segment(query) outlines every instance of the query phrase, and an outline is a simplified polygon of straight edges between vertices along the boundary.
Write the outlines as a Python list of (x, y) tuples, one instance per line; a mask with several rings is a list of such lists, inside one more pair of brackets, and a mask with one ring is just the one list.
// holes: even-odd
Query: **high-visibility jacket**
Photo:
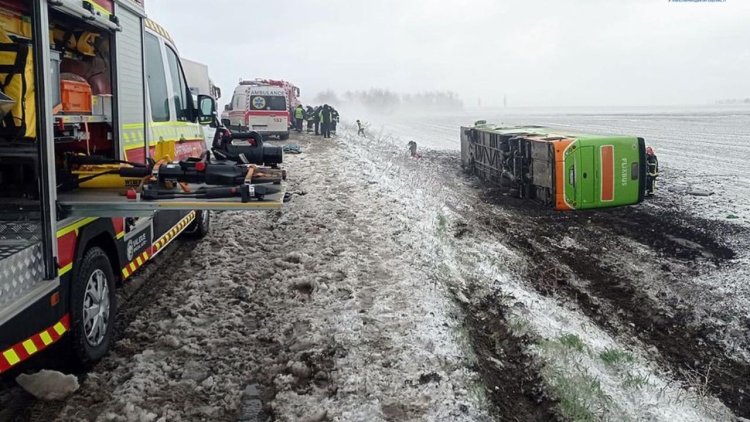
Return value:
[(304, 109), (301, 107), (297, 107), (295, 111), (295, 118), (299, 120), (303, 119), (304, 117)]

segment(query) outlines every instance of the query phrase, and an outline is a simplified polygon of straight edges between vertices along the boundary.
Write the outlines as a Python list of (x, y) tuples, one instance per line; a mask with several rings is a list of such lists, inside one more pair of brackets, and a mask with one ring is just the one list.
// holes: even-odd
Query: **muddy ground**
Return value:
[(117, 341), (110, 356), (79, 377), (83, 387), (65, 402), (36, 402), (6, 381), (0, 396), (14, 399), (10, 420), (247, 420), (318, 421), (651, 419), (656, 420), (727, 420), (750, 416), (748, 301), (748, 229), (729, 221), (704, 219), (686, 206), (680, 191), (665, 180), (663, 194), (641, 206), (606, 211), (559, 214), (516, 200), (461, 173), (457, 152), (424, 150), (419, 161), (405, 156), (405, 142), (394, 136), (358, 137), (343, 131), (332, 141), (304, 136), (292, 140), (304, 149), (300, 156), (288, 156), (289, 188), (295, 198), (283, 211), (256, 214), (214, 213), (212, 234), (200, 243), (180, 241), (124, 289)]
[[(691, 279), (718, 271), (732, 271), (737, 248), (744, 251), (749, 245), (739, 239), (733, 245), (725, 234), (748, 238), (748, 230), (725, 223), (697, 218), (682, 211), (655, 206), (566, 215), (528, 210), (527, 204), (513, 203), (508, 221), (480, 216), (476, 222), (501, 236), (507, 244), (529, 258), (529, 264), (522, 273), (532, 286), (545, 295), (559, 296), (578, 304), (582, 312), (617, 336), (637, 338), (659, 352), (654, 358), (673, 370), (675, 375), (686, 382), (694, 382), (696, 378), (703, 378), (710, 391), (738, 415), (750, 416), (750, 363), (739, 358), (727, 356), (729, 352), (722, 344), (725, 335), (748, 347), (748, 331), (740, 328), (750, 326), (749, 316), (722, 312), (722, 297), (694, 286), (686, 286), (680, 295), (671, 294)], [(501, 192), (490, 190), (483, 194), (489, 204), (497, 205)], [(534, 224), (529, 226), (519, 221), (533, 217)], [(726, 334), (729, 326), (737, 327)], [(508, 202), (506, 198), (502, 206), (508, 207)]]

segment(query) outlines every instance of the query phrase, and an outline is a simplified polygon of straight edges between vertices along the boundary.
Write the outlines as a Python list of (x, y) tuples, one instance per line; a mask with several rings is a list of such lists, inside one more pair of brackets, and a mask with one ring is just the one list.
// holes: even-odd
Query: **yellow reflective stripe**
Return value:
[(116, 237), (117, 239), (121, 239), (125, 236), (125, 232), (119, 232), (121, 233), (117, 233)]
[(13, 349), (9, 349), (4, 352), (3, 351), (3, 355), (10, 365), (12, 366), (20, 362), (20, 359), (16, 353)]
[(47, 346), (53, 342), (53, 341), (49, 333), (46, 330), (41, 333), (40, 332), (40, 337), (45, 346)]
[(29, 339), (25, 341), (22, 344), (24, 348), (29, 355), (31, 355), (37, 352), (38, 350), (36, 346), (33, 342), (33, 341)]
[(53, 326), (53, 328), (58, 335), (63, 335), (66, 331), (65, 327), (64, 326), (61, 322), (59, 322)]
[[(204, 138), (201, 126), (195, 123), (183, 122), (163, 122), (149, 123), (151, 146), (154, 146), (157, 141), (178, 141), (183, 138), (200, 140)], [(137, 144), (139, 148), (145, 142), (143, 124), (129, 124), (124, 126), (122, 138), (127, 149), (132, 149), (127, 147)]]
[(63, 228), (57, 231), (57, 238), (61, 237), (71, 232), (76, 231), (82, 227), (96, 220), (98, 218), (86, 218), (79, 220), (74, 223)]
[[(162, 122), (148, 122), (147, 126), (151, 128), (176, 127), (174, 128), (185, 127), (197, 127), (201, 126), (197, 123), (188, 121), (164, 121)], [(127, 130), (142, 130), (144, 126), (143, 123), (129, 123), (127, 124), (123, 124), (123, 128)]]
[(123, 276), (126, 278), (128, 278), (129, 277), (131, 273), (129, 272), (127, 268), (123, 268), (122, 271)]
[(61, 276), (65, 274), (71, 270), (73, 265), (73, 263), (71, 262), (60, 269), (59, 276)]
[(155, 32), (162, 36), (172, 43), (173, 43), (172, 39), (169, 33), (161, 26), (155, 22), (147, 18), (145, 21), (145, 26)]

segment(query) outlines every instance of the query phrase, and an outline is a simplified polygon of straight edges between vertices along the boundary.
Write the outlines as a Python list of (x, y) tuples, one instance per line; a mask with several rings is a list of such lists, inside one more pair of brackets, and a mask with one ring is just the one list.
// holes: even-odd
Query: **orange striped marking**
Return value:
[(601, 201), (606, 202), (614, 200), (615, 184), (615, 170), (614, 145), (606, 145), (600, 147), (601, 175)]
[(567, 201), (565, 197), (565, 152), (570, 145), (575, 141), (567, 138), (554, 142), (555, 156), (555, 165), (556, 169), (555, 180), (555, 210), (562, 211), (572, 210), (573, 208)]

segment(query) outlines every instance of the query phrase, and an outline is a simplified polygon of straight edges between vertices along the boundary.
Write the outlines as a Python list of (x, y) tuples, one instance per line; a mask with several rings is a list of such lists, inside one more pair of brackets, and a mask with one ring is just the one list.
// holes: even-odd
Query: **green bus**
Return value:
[(535, 126), (502, 127), (479, 121), (472, 127), (461, 127), (461, 143), (462, 165), (466, 170), (482, 179), (508, 187), (514, 196), (536, 200), (547, 206), (560, 211), (615, 207), (636, 204), (644, 201), (655, 173), (650, 171), (644, 138), (628, 136), (611, 136), (568, 133), (556, 133), (551, 129)]

